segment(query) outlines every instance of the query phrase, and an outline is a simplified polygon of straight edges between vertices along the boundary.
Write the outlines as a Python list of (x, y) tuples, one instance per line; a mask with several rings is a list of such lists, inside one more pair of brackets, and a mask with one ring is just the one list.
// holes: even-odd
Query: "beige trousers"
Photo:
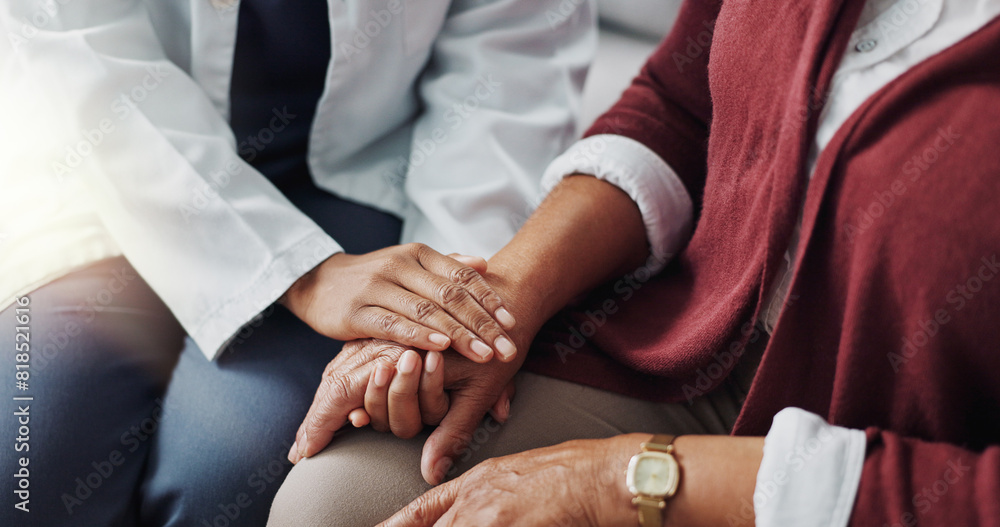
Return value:
[[(632, 432), (686, 434), (727, 434), (733, 426), (752, 379), (755, 364), (742, 365), (734, 375), (734, 381), (690, 403), (651, 403), (596, 389), (529, 373), (521, 373), (516, 377), (517, 389), (508, 422), (501, 426), (488, 417), (474, 434), (471, 445), (455, 460), (454, 477), (483, 460), (556, 444), (573, 439), (603, 438)], [(374, 525), (390, 516), (431, 487), (421, 477), (419, 465), (426, 432), (407, 441), (365, 428), (349, 430), (337, 435), (325, 451), (294, 466), (277, 494), (270, 513), (269, 526), (325, 527)]]

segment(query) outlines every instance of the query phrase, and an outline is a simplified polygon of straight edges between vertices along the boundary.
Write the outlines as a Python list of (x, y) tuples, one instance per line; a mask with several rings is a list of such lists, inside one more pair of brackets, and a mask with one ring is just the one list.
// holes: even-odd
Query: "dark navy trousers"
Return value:
[[(326, 366), (342, 344), (321, 336), (280, 306), (273, 306), (242, 330), (220, 359), (211, 363), (185, 334), (172, 315), (124, 258), (115, 258), (82, 269), (28, 294), (28, 306), (15, 305), (0, 313), (0, 464), (2, 468), (0, 526), (101, 526), (162, 525), (191, 527), (264, 526), (271, 502), (291, 465), (285, 458)], [(289, 198), (352, 253), (361, 253), (398, 243), (400, 222), (391, 216), (335, 197), (306, 183), (287, 192)], [(23, 390), (16, 385), (17, 364), (28, 364), (27, 388)], [(30, 355), (18, 357), (17, 344), (30, 337)], [(18, 315), (27, 315), (26, 324), (19, 324)], [(23, 502), (27, 512), (14, 507)]]

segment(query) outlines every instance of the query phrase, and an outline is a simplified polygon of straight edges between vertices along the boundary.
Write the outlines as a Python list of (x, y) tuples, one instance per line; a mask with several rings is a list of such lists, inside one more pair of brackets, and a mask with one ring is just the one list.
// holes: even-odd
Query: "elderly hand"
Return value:
[(282, 298), (282, 303), (319, 333), (338, 340), (347, 341), (362, 338), (379, 338), (422, 349), (440, 351), (451, 347), (474, 362), (488, 362), (496, 352), (504, 362), (513, 359), (517, 349), (505, 330), (515, 327), (515, 319), (505, 307), (502, 299), (480, 275), (487, 263), (480, 258), (445, 256), (420, 243), (387, 248), (362, 255), (335, 254), (297, 281)]
[[(414, 436), (426, 425), (440, 425), (432, 433), (425, 445), (420, 469), (426, 480), (433, 484), (439, 483), (451, 467), (453, 458), (461, 455), (483, 417), (491, 411), (499, 422), (506, 419), (513, 390), (512, 380), (526, 357), (520, 353), (509, 363), (494, 361), (487, 364), (472, 363), (458, 354), (430, 352), (422, 359), (421, 354), (393, 342), (377, 340), (349, 342), (327, 368), (312, 405), (297, 434), (296, 442), (289, 454), (292, 463), (313, 455), (329, 444), (335, 432), (350, 420), (358, 427), (367, 424), (370, 416), (372, 425), (379, 430), (388, 431), (405, 438)], [(520, 323), (509, 334), (520, 349), (526, 349), (543, 321), (519, 305), (514, 289), (508, 281), (492, 273), (486, 273), (487, 282), (507, 298)]]
[(288, 458), (294, 463), (317, 453), (330, 443), (335, 432), (351, 420), (358, 426), (366, 425), (369, 415), (374, 428), (405, 438), (414, 437), (425, 425), (438, 425), (425, 444), (420, 468), (425, 479), (433, 485), (442, 481), (453, 464), (453, 458), (461, 454), (483, 417), (490, 411), (502, 423), (509, 413), (509, 401), (513, 394), (513, 378), (524, 360), (523, 353), (509, 363), (494, 361), (488, 364), (475, 364), (454, 353), (429, 352), (423, 362), (417, 352), (388, 341), (367, 339), (347, 343), (326, 369), (312, 404), (298, 432)]
[[(389, 387), (374, 381), (369, 385), (365, 398), (365, 410), (377, 430), (389, 428), (396, 432), (395, 424), (406, 420), (405, 414), (420, 416), (444, 407), (446, 414), (433, 413), (441, 422), (431, 433), (424, 445), (421, 462), (421, 473), (428, 483), (437, 484), (444, 480), (454, 465), (455, 458), (463, 455), (474, 434), (487, 412), (492, 412), (497, 421), (504, 422), (509, 415), (509, 403), (514, 391), (513, 379), (526, 357), (522, 354), (510, 363), (493, 362), (489, 364), (475, 364), (453, 353), (443, 353), (443, 365), (434, 370), (444, 370), (443, 384), (432, 375), (420, 380), (418, 390), (415, 374), (405, 375), (407, 356), (416, 361), (416, 353), (407, 352), (397, 365), (397, 373)], [(428, 362), (434, 363), (434, 355), (428, 354)], [(449, 390), (445, 396), (442, 388)]]
[[(636, 526), (639, 520), (626, 486), (625, 472), (629, 459), (640, 451), (640, 444), (652, 438), (650, 434), (629, 434), (606, 439), (574, 441), (485, 461), (458, 478), (429, 491), (381, 525), (385, 527), (408, 527), (462, 525), (485, 527), (514, 525), (527, 527), (557, 525), (603, 526)], [(681, 482), (677, 493), (668, 502), (664, 515), (664, 526), (705, 527), (724, 525), (754, 525), (753, 500), (757, 474), (763, 453), (764, 437), (682, 436), (676, 439), (674, 454), (681, 468)]]
[(624, 471), (630, 457), (639, 451), (641, 442), (650, 438), (649, 434), (631, 434), (608, 439), (572, 441), (558, 445), (485, 461), (458, 478), (429, 491), (381, 525), (385, 527), (420, 527), (436, 525), (517, 526), (585, 525), (596, 526), (636, 525), (636, 513), (631, 504), (631, 497), (625, 485)]

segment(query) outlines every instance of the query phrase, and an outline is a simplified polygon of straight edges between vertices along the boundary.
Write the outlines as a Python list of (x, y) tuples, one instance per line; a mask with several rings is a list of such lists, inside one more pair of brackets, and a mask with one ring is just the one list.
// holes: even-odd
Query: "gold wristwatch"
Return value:
[(680, 468), (673, 455), (675, 435), (655, 435), (650, 441), (642, 443), (641, 452), (630, 459), (626, 474), (626, 482), (629, 490), (633, 495), (632, 503), (637, 506), (640, 527), (661, 527), (663, 522), (663, 510), (666, 505), (666, 500), (674, 496), (678, 489), (680, 478)]

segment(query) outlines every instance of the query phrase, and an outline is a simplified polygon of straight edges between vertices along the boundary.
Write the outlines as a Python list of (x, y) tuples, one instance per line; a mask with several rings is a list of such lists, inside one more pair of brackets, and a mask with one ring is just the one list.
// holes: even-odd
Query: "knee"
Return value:
[(422, 479), (419, 469), (420, 449), (424, 438), (405, 441), (388, 435), (371, 432), (366, 434), (352, 434), (335, 439), (336, 443), (318, 455), (300, 462), (289, 473), (272, 503), (268, 525), (272, 527), (295, 526), (353, 526), (374, 525), (384, 520), (431, 487)]

